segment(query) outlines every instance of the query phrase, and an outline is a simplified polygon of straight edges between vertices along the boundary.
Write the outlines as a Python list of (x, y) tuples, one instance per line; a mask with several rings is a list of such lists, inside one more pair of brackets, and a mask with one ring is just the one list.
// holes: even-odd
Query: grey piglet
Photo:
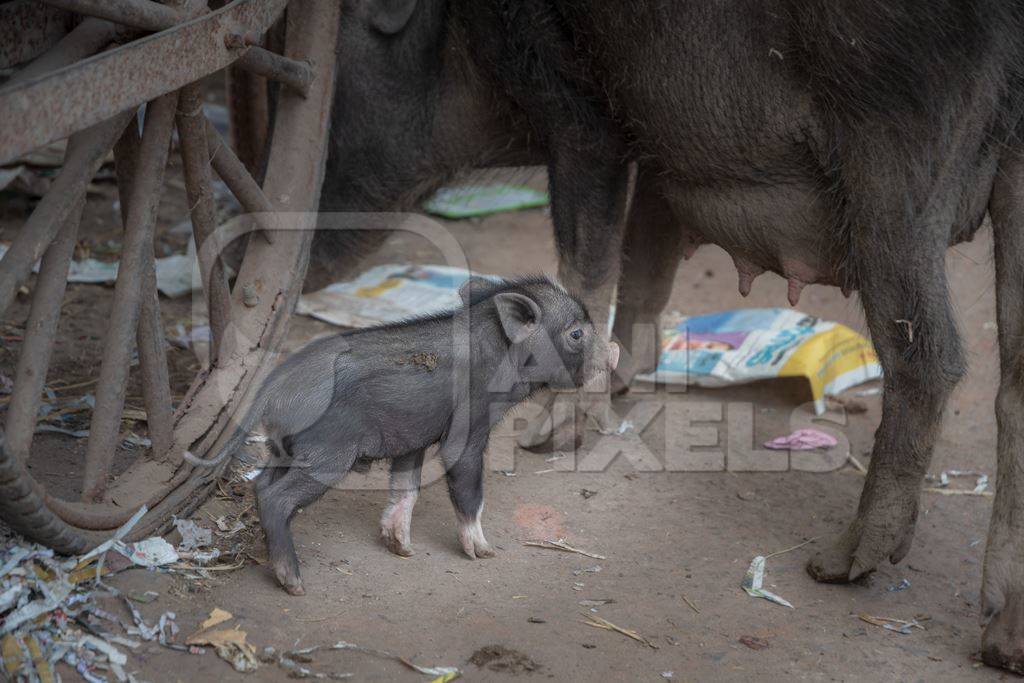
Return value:
[(472, 559), (494, 556), (481, 528), (483, 456), (491, 428), (514, 406), (542, 387), (570, 390), (579, 388), (596, 373), (616, 366), (619, 348), (596, 331), (580, 301), (549, 280), (539, 277), (497, 282), (472, 277), (460, 289), (463, 306), (454, 311), (316, 340), (290, 356), (268, 376), (244, 421), (218, 457), (234, 454), (252, 432), (265, 436), (275, 456), (256, 482), (260, 521), (266, 534), (270, 563), (280, 584), (291, 594), (304, 594), (289, 524), (297, 509), (310, 505), (341, 480), (358, 459), (391, 458), (391, 492), (381, 523), (382, 538), (391, 552), (409, 556), (411, 512), (418, 493), (424, 450), (437, 442), (458, 521), (461, 546)]

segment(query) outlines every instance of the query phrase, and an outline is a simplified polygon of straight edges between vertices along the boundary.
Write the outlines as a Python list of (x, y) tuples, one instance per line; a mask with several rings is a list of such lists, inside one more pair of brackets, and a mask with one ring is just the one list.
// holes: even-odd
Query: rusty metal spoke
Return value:
[(0, 4), (0, 68), (6, 69), (33, 59), (56, 43), (73, 28), (75, 19), (72, 14), (59, 9), (39, 4), (31, 0), (16, 0)]
[(74, 28), (55, 44), (13, 75), (3, 87), (10, 88), (37, 78), (97, 53), (119, 35), (119, 27), (109, 22), (97, 19), (87, 19)]
[(130, 118), (134, 116), (133, 111), (122, 113), (87, 130), (72, 136), (68, 144), (65, 160), (49, 191), (37, 206), (0, 262), (0, 311), (6, 310), (29, 275), (33, 266), (43, 254), (85, 193), (87, 186)]
[(246, 211), (255, 214), (260, 233), (268, 243), (274, 243), (271, 231), (276, 229), (273, 219), (275, 208), (243, 163), (211, 124), (207, 120), (206, 125), (207, 144), (213, 168), (229, 188)]
[(173, 7), (148, 0), (42, 0), (45, 4), (84, 15), (108, 20), (124, 25), (149, 31), (159, 31), (170, 27), (182, 20), (179, 14)]
[(154, 226), (177, 103), (178, 93), (174, 92), (155, 99), (148, 107), (139, 153), (134, 168), (135, 172), (128, 209), (128, 219), (98, 384), (86, 458), (82, 500), (89, 502), (101, 500), (105, 492), (118, 437), (129, 369), (132, 340), (138, 326), (142, 287), (147, 259), (146, 254), (152, 250)]
[(68, 271), (73, 255), (78, 227), (84, 205), (84, 194), (77, 201), (43, 258), (24, 335), (24, 339), (18, 361), (13, 389), (5, 421), (5, 448), (24, 463), (28, 457), (37, 422), (37, 417), (58, 325), (62, 303), (66, 288)]
[(230, 33), (264, 32), (280, 15), (288, 0), (235, 0), (221, 9), (178, 24), (173, 31), (163, 31), (98, 54), (76, 65), (74, 69), (60, 69), (37, 78), (0, 89), (0, 163), (4, 163), (38, 146), (63, 137), (192, 82), (227, 66), (238, 59), (240, 52), (225, 45), (224, 36)]
[[(143, 267), (139, 322), (136, 338), (139, 353), (142, 389), (153, 456), (166, 457), (171, 445), (173, 426), (173, 410), (167, 361), (165, 341), (158, 297), (153, 249), (148, 247), (143, 253), (145, 260)], [(131, 201), (131, 190), (135, 177), (135, 166), (140, 146), (138, 127), (134, 124), (128, 126), (114, 148), (114, 152), (122, 223), (127, 231), (129, 216), (128, 206)]]
[(289, 86), (304, 97), (308, 95), (315, 74), (312, 67), (308, 62), (291, 59), (280, 55), (258, 46), (251, 46), (245, 54), (236, 62), (237, 66), (253, 73)]
[(216, 229), (216, 209), (212, 192), (212, 177), (202, 104), (201, 91), (199, 84), (192, 84), (182, 89), (177, 116), (177, 124), (184, 170), (186, 190), (191, 211), (191, 218), (204, 289), (206, 293), (211, 332), (210, 363), (211, 367), (215, 364), (218, 354), (219, 345), (230, 317), (230, 292), (222, 260), (218, 253), (207, 259), (203, 246)]

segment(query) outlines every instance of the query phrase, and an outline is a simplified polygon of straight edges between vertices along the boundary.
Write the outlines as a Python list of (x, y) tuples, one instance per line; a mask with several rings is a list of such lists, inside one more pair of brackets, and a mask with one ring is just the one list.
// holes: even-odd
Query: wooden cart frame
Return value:
[[(150, 0), (17, 0), (0, 4), (0, 68), (17, 70), (0, 89), (0, 164), (42, 145), (68, 137), (63, 167), (0, 262), (0, 310), (7, 310), (41, 258), (3, 430), (0, 454), (0, 519), (27, 536), (66, 553), (77, 553), (105, 538), (145, 504), (149, 510), (133, 530), (133, 537), (157, 533), (175, 515), (187, 515), (203, 501), (227, 465), (195, 466), (195, 459), (213, 453), (234, 431), (234, 416), (270, 368), (302, 285), (323, 175), (333, 86), (339, 0), (234, 0), (211, 10), (205, 0), (158, 3)], [(27, 467), (87, 185), (113, 149), (124, 230), (121, 260), (99, 370), (85, 460), (81, 469), (81, 500), (60, 499), (32, 477)], [(183, 401), (173, 407), (154, 265), (154, 223), (172, 138), (176, 130), (212, 334), (210, 366), (195, 377)], [(219, 175), (248, 214), (260, 215), (231, 288), (217, 249), (208, 248), (217, 232), (212, 176)], [(126, 471), (112, 476), (133, 351), (136, 347), (152, 448), (141, 451)], [(223, 139), (203, 115), (201, 79), (228, 67), (232, 142)], [(141, 133), (137, 124), (141, 106), (146, 105)]]

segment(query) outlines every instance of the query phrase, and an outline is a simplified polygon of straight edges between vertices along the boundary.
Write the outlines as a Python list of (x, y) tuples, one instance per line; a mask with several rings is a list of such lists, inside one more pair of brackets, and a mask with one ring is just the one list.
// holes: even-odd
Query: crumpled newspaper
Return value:
[[(62, 559), (56, 558), (52, 550), (36, 545), (10, 545), (0, 550), (0, 679), (39, 681), (59, 680), (52, 668), (56, 662), (64, 661), (89, 683), (107, 682), (107, 671), (118, 681), (133, 680), (124, 670), (128, 657), (125, 651), (138, 648), (142, 641), (155, 641), (168, 648), (187, 651), (187, 647), (173, 642), (178, 630), (173, 612), (163, 612), (152, 627), (146, 622), (130, 597), (103, 582), (101, 577), (139, 562), (139, 557), (153, 557), (140, 551), (164, 539), (150, 539), (129, 545), (122, 540), (147, 511), (145, 505), (109, 539), (84, 555)], [(95, 598), (106, 593), (123, 601), (132, 616), (130, 624), (99, 607)], [(111, 631), (116, 625), (124, 635)]]
[(758, 598), (762, 598), (774, 603), (793, 609), (795, 608), (790, 602), (768, 590), (763, 588), (764, 576), (766, 564), (766, 557), (758, 555), (754, 558), (749, 567), (744, 577), (741, 587), (745, 590), (748, 595)]

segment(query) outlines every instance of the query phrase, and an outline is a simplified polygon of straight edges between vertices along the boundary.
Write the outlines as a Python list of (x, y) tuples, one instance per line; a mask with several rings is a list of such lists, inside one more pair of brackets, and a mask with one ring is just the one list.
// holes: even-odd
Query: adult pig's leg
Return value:
[(1002, 158), (989, 207), (993, 225), (995, 251), (996, 285), (1001, 377), (996, 403), (998, 431), (998, 460), (995, 498), (990, 525), (984, 565), (982, 597), (982, 622), (985, 626), (982, 649), (983, 660), (990, 665), (1005, 668), (1019, 674), (1024, 673), (1024, 345), (1024, 190), (1024, 150), (1019, 146)]
[(686, 242), (684, 233), (652, 176), (654, 172), (641, 165), (629, 214), (623, 248), (622, 268), (617, 291), (617, 302), (612, 335), (623, 349), (617, 370), (612, 374), (612, 394), (625, 393), (635, 374), (651, 372), (656, 368), (660, 353), (659, 317), (668, 302), (680, 260), (698, 246), (695, 242)]
[[(559, 260), (559, 279), (570, 292), (579, 297), (586, 308), (597, 331), (603, 335), (607, 334), (611, 305), (619, 278), (629, 182), (629, 168), (621, 159), (621, 149), (613, 141), (601, 142), (602, 136), (598, 131), (595, 142), (585, 148), (571, 144), (572, 137), (557, 146), (549, 164), (549, 178), (552, 200), (552, 215)], [(599, 370), (579, 394), (578, 408), (595, 418), (601, 430), (610, 428), (609, 393), (610, 385), (606, 359), (598, 358)], [(552, 411), (554, 395), (546, 400), (545, 410), (517, 440), (521, 447), (541, 450), (552, 440), (554, 431), (561, 427), (553, 417), (566, 412)], [(567, 427), (572, 428), (576, 420), (567, 420)]]
[(381, 537), (389, 551), (399, 556), (408, 557), (414, 554), (410, 546), (411, 540), (410, 532), (412, 513), (419, 491), (424, 452), (420, 449), (394, 459), (391, 463), (389, 500), (381, 519)]
[(901, 158), (898, 145), (871, 130), (858, 140), (854, 131), (849, 142), (860, 143), (845, 149), (843, 185), (848, 199), (849, 247), (848, 262), (860, 292), (869, 329), (884, 372), (883, 411), (856, 517), (844, 533), (812, 557), (807, 570), (817, 581), (848, 582), (874, 570), (885, 559), (898, 563), (910, 549), (917, 516), (921, 484), (931, 457), (948, 397), (965, 372), (964, 358), (948, 294), (944, 259), (960, 189), (953, 180), (954, 151), (945, 152), (950, 161), (937, 177), (921, 172), (912, 159)]

